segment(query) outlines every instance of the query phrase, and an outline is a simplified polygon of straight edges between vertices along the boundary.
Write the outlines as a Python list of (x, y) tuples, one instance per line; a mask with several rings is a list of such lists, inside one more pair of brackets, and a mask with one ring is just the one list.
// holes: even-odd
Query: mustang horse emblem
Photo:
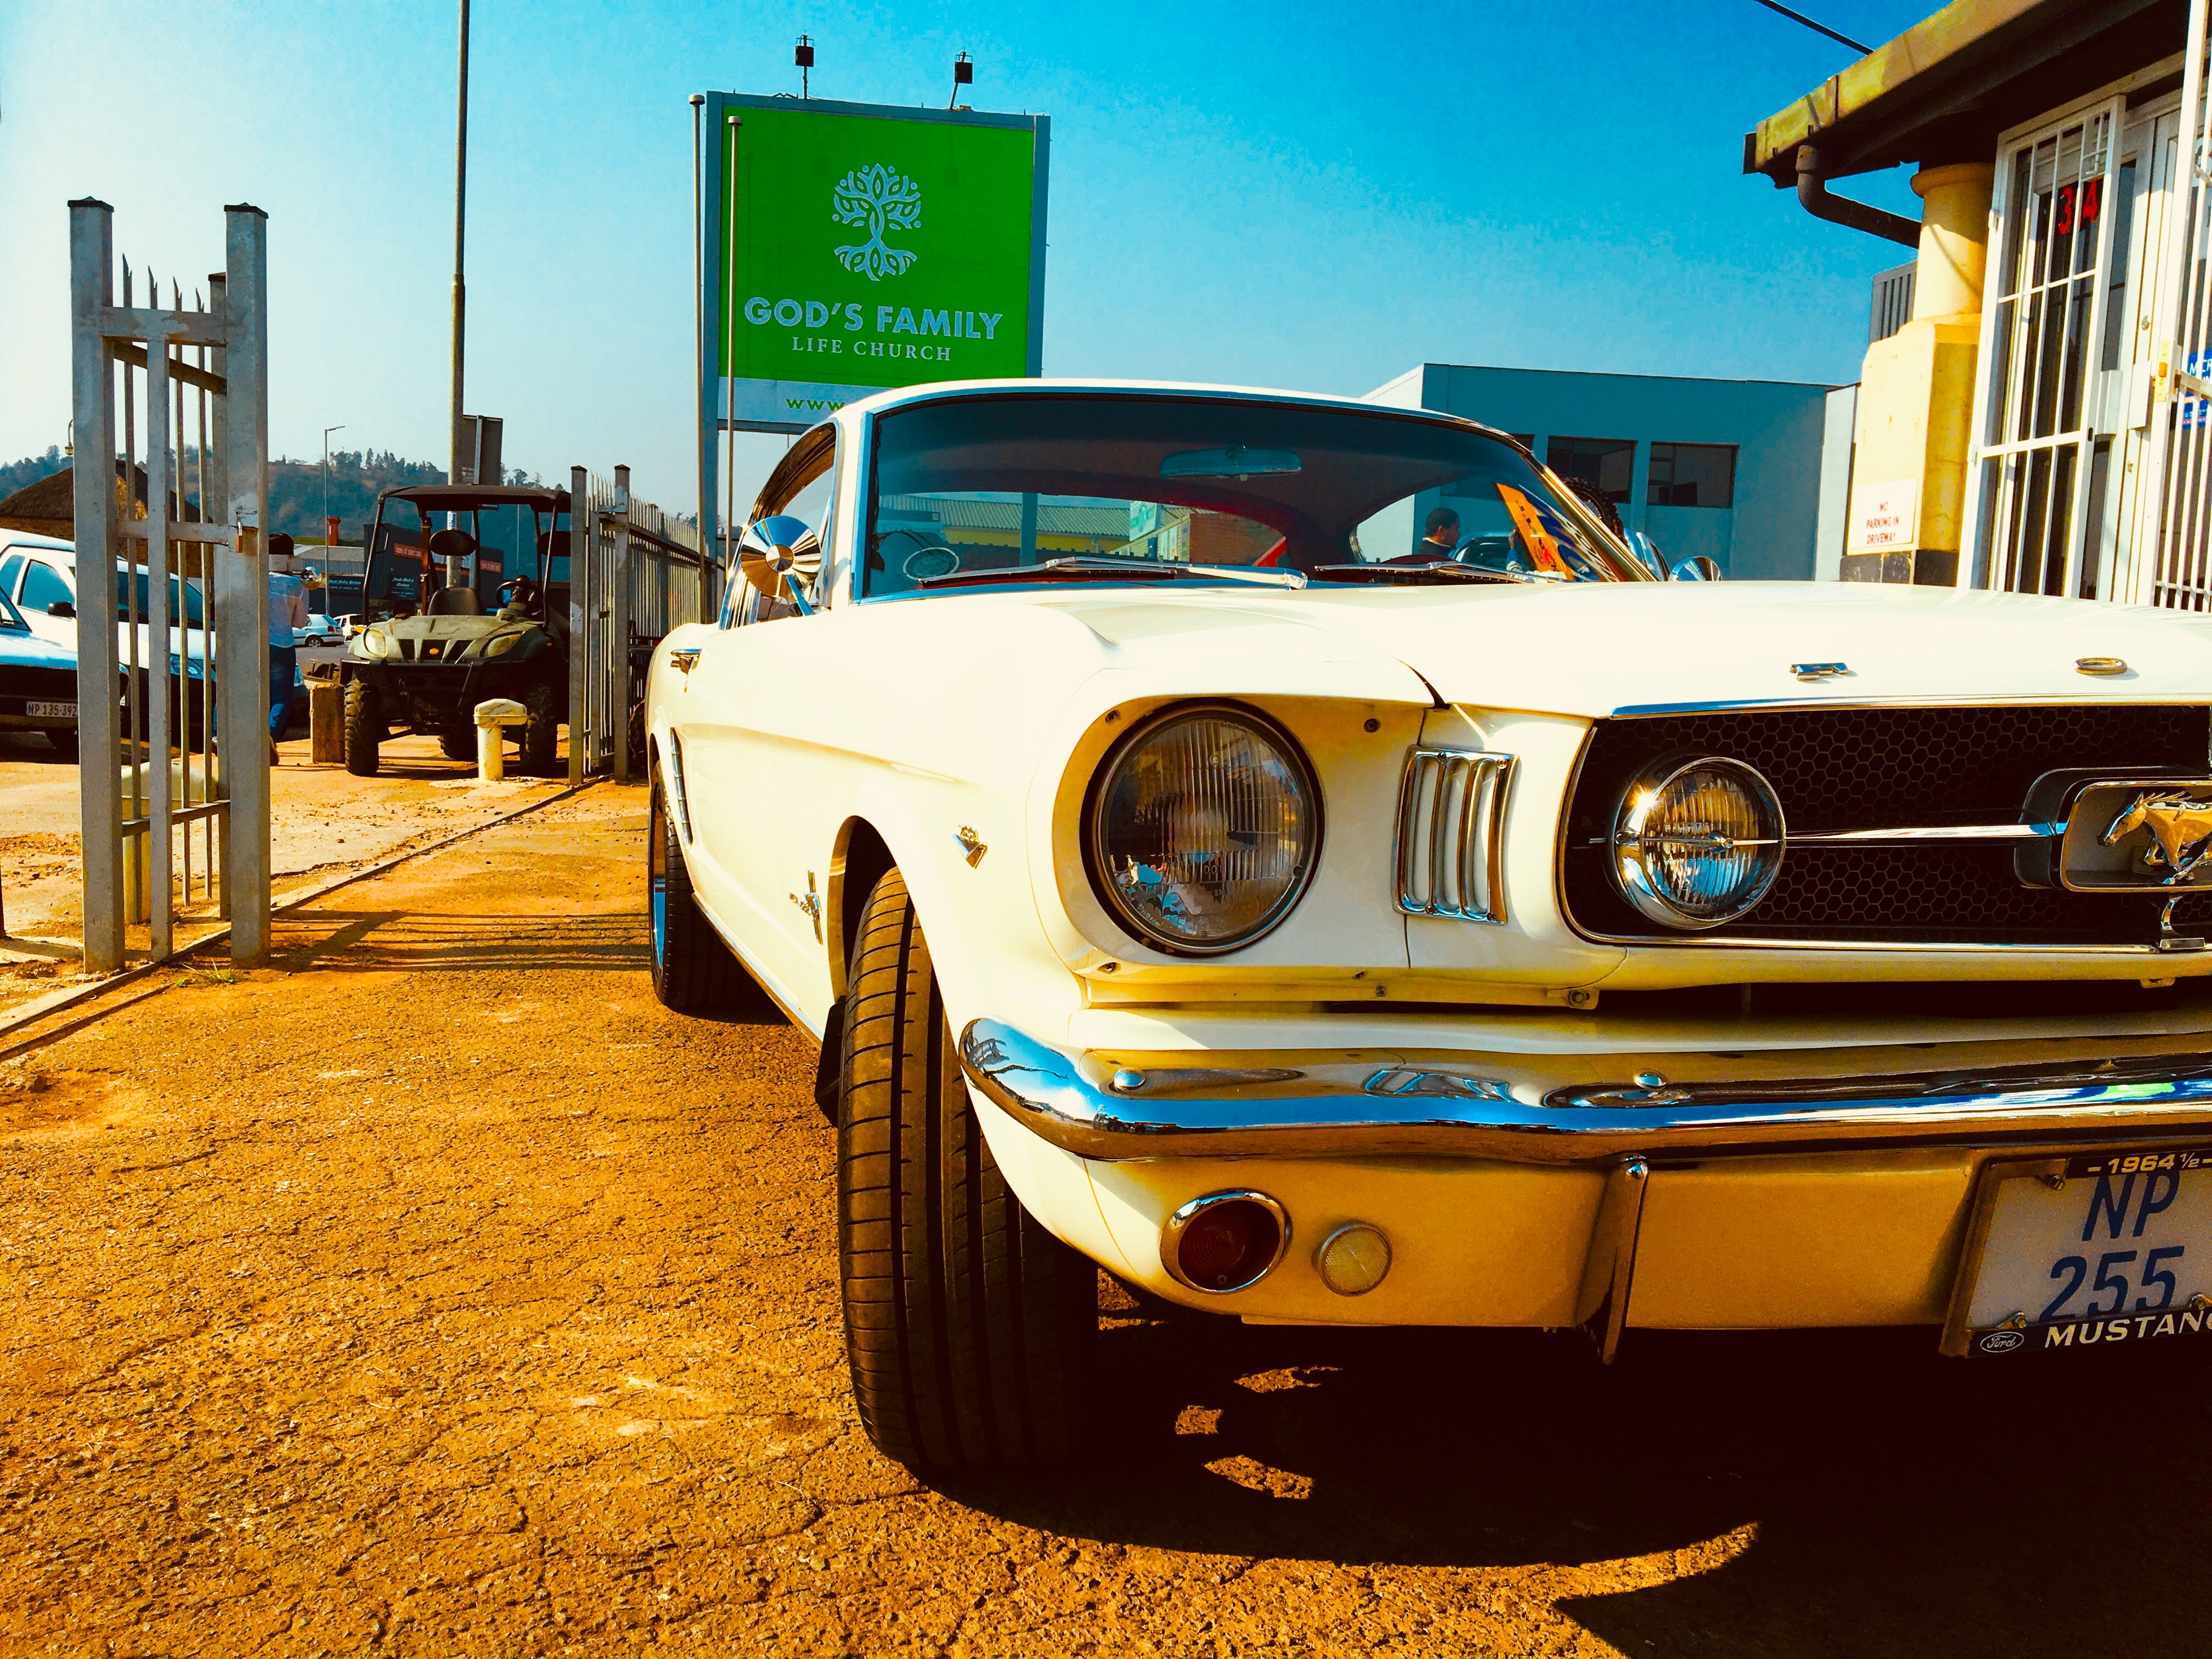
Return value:
[(2138, 826), (2148, 825), (2154, 845), (2145, 852), (2145, 862), (2154, 867), (2163, 863), (2172, 872), (2160, 884), (2171, 884), (2187, 879), (2212, 852), (2212, 801), (2199, 800), (2187, 794), (2139, 795), (2112, 823), (2100, 839), (2107, 847)]

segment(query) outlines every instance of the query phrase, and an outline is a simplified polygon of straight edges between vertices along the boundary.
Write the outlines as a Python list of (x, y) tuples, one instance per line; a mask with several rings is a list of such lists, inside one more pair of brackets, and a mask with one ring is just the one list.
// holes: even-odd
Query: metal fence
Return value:
[(121, 967), (130, 922), (145, 921), (153, 959), (173, 955), (179, 908), (208, 907), (231, 920), (234, 960), (265, 959), (269, 903), (267, 593), (257, 546), (266, 492), (265, 215), (249, 205), (226, 209), (226, 267), (188, 309), (173, 278), (168, 307), (150, 270), (143, 307), (126, 263), (118, 305), (111, 207), (90, 198), (70, 203), (75, 524), (84, 957), (88, 972)]
[(602, 771), (628, 783), (643, 759), (634, 753), (630, 713), (641, 689), (642, 667), (652, 647), (676, 626), (712, 618), (719, 604), (714, 568), (697, 528), (631, 496), (628, 467), (617, 466), (611, 483), (578, 466), (571, 471), (569, 777), (573, 782)]

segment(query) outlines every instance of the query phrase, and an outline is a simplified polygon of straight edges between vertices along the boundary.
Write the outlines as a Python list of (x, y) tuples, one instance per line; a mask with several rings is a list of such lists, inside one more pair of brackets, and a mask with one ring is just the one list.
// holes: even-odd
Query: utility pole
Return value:
[(459, 62), (458, 75), (454, 271), (453, 276), (451, 393), (451, 462), (447, 482), (459, 483), (464, 463), (465, 269), (465, 228), (470, 33), (470, 0), (459, 0)]
[(323, 457), (323, 469), (325, 518), (327, 523), (329, 518), (330, 494), (330, 459), (329, 437), (331, 433), (337, 430), (345, 429), (344, 423), (325, 428), (323, 433), (324, 453)]

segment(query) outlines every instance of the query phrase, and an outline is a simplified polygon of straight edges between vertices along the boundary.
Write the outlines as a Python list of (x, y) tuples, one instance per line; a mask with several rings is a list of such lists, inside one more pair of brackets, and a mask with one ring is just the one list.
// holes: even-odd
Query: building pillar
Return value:
[(1959, 580), (1972, 434), (1972, 408), (1994, 170), (1989, 162), (1923, 167), (1912, 183), (1925, 204), (1915, 274), (1914, 317), (1898, 333), (1868, 348), (1860, 394), (1850, 523), (1840, 574), (1847, 580), (1953, 586)]

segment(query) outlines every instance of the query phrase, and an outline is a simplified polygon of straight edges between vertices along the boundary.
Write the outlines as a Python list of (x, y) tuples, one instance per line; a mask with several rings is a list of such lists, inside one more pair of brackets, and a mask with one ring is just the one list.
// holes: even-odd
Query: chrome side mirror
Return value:
[(811, 614), (813, 607), (804, 592), (818, 571), (821, 556), (819, 538), (806, 521), (790, 514), (769, 515), (749, 526), (738, 541), (738, 563), (746, 582), (763, 595), (779, 599), (787, 598), (804, 614)]
[(1723, 580), (1723, 573), (1717, 562), (1710, 556), (1702, 555), (1686, 557), (1674, 566), (1670, 579), (1679, 581), (1718, 581)]

